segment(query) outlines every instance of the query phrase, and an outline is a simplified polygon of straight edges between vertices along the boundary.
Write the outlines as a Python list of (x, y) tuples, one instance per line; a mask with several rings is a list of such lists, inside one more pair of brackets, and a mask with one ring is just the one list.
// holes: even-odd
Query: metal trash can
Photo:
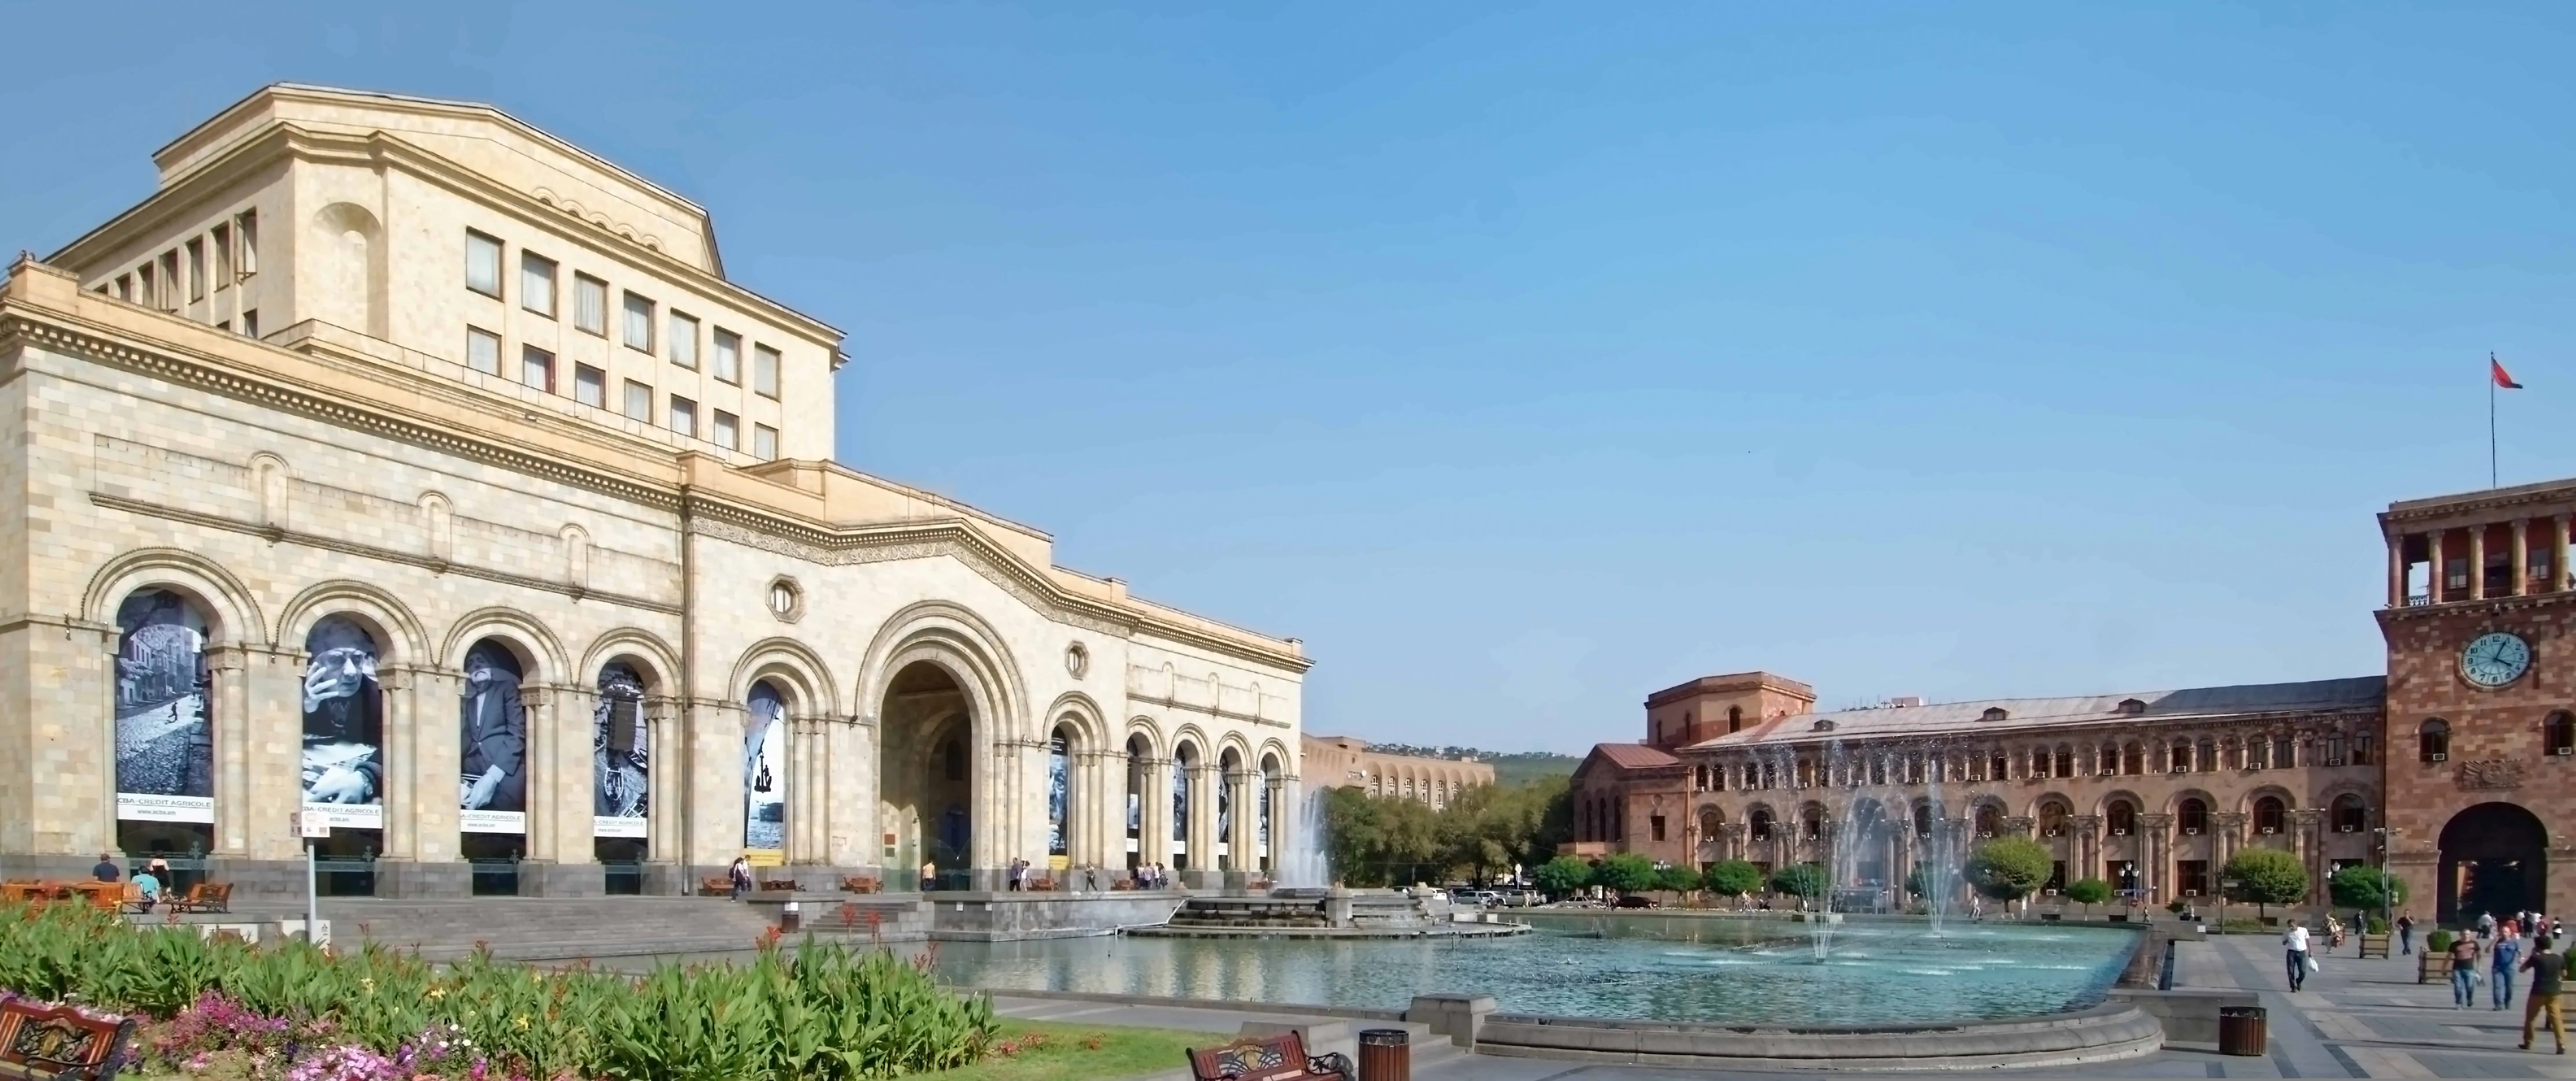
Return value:
[(1359, 1081), (1410, 1081), (1409, 1031), (1401, 1029), (1366, 1029), (1357, 1035)]
[(2219, 1049), (2221, 1054), (2233, 1056), (2261, 1056), (2267, 1054), (2268, 1026), (2266, 1008), (2259, 1007), (2222, 1007), (2219, 1011)]
[(801, 914), (799, 903), (790, 901), (783, 906), (779, 927), (783, 933), (798, 933), (801, 928)]

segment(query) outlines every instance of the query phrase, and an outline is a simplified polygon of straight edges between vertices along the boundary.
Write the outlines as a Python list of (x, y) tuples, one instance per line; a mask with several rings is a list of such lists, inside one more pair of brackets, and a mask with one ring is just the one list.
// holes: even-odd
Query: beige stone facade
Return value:
[[(245, 880), (300, 859), (299, 808), (335, 822), (325, 853), (372, 863), (380, 893), (463, 893), (468, 859), (516, 860), (523, 892), (598, 892), (605, 863), (639, 863), (656, 888), (673, 889), (747, 851), (811, 877), (882, 871), (900, 883), (927, 857), (945, 878), (989, 884), (1008, 866), (1175, 864), (1194, 877), (1259, 873), (1289, 842), (1298, 777), (1303, 646), (1131, 597), (1121, 582), (1054, 567), (1045, 533), (830, 461), (841, 333), (727, 280), (705, 210), (489, 107), (278, 85), (255, 94), (157, 153), (161, 183), (145, 201), (42, 261), (20, 260), (0, 290), (0, 413), (8, 427), (0, 591), (0, 864), (15, 872), (85, 868), (98, 852), (198, 840), (210, 862)], [(129, 792), (133, 762), (195, 739), (202, 764), (154, 798)], [(311, 719), (335, 708), (368, 726), (352, 766)], [(199, 685), (165, 671), (146, 642), (202, 646)], [(496, 702), (475, 666), (514, 669), (505, 712)], [(338, 682), (313, 646), (360, 641)], [(622, 818), (603, 789), (648, 781)], [(144, 633), (138, 603), (188, 630)]]
[(1440, 808), (1468, 788), (1494, 784), (1495, 775), (1491, 763), (1420, 756), (1390, 754), (1372, 750), (1369, 743), (1347, 736), (1305, 736), (1302, 741), (1303, 775), (1313, 787), (1355, 787), (1373, 798), (1411, 798)]

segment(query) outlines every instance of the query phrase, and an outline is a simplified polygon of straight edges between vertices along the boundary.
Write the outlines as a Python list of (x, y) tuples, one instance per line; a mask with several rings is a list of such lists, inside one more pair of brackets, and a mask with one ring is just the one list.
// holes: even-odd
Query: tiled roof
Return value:
[[(2331, 680), (2139, 692), (2081, 697), (1988, 700), (1798, 714), (1776, 718), (1690, 746), (1690, 750), (1718, 750), (1737, 747), (1864, 738), (1982, 734), (2084, 724), (2174, 720), (2266, 714), (2376, 709), (2384, 706), (2386, 682), (2382, 675)], [(2133, 699), (2144, 704), (2142, 712), (2123, 712), (2120, 704)], [(1988, 710), (2003, 710), (2001, 718), (1987, 721)], [(1651, 748), (1628, 748), (1659, 755)], [(1819, 722), (1830, 722), (1830, 729), (1819, 729)]]
[(1622, 768), (1646, 768), (1678, 765), (1681, 761), (1674, 756), (1657, 748), (1631, 743), (1602, 743), (1595, 746), (1594, 753)]

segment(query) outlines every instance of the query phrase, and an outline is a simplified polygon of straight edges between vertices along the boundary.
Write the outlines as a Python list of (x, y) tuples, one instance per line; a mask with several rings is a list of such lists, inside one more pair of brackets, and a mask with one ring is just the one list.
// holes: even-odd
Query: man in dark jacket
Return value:
[(2552, 951), (2550, 938), (2544, 935), (2535, 938), (2531, 954), (2522, 962), (2521, 968), (2532, 973), (2532, 981), (2526, 1000), (2520, 1049), (2531, 1050), (2535, 1019), (2545, 1013), (2556, 1042), (2556, 1053), (2563, 1055), (2567, 1049), (2566, 1033), (2560, 1006), (2560, 995), (2566, 960), (2564, 956)]

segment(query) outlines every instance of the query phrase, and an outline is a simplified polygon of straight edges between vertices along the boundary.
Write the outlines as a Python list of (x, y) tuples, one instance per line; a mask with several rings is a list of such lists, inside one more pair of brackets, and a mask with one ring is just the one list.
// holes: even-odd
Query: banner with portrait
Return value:
[(382, 695), (377, 679), (378, 644), (364, 628), (349, 618), (334, 615), (319, 620), (307, 635), (308, 664), (303, 680), (301, 786), (305, 813), (334, 828), (382, 829)]
[(603, 667), (598, 683), (598, 701), (594, 710), (594, 838), (643, 838), (648, 836), (649, 788), (649, 732), (642, 708), (644, 685), (636, 669), (624, 662), (612, 662)]
[(784, 852), (784, 809), (787, 739), (784, 697), (767, 681), (755, 684), (747, 700), (743, 765), (745, 822), (743, 846), (747, 851), (772, 854)]
[(525, 834), (525, 813), (527, 724), (521, 692), (523, 669), (515, 654), (498, 640), (485, 639), (468, 648), (460, 687), (459, 830), (466, 833)]
[(116, 662), (116, 816), (120, 819), (168, 822), (213, 823), (211, 683), (204, 655), (208, 625), (202, 613), (176, 592), (155, 589), (136, 592), (121, 604), (116, 617), (121, 636)]

